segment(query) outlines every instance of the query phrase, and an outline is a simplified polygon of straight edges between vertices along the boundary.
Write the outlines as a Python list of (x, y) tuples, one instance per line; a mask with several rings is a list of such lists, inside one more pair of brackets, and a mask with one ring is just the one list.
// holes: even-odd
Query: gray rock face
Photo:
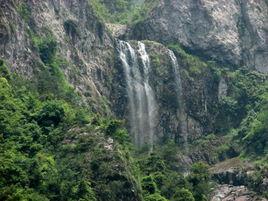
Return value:
[(147, 39), (159, 41), (165, 43), (170, 43), (177, 42), (181, 44), (191, 51), (205, 57), (230, 66), (245, 66), (252, 69), (256, 69), (262, 72), (268, 72), (268, 10), (267, 1), (263, 0), (171, 0), (161, 0), (159, 4), (150, 14), (148, 18), (144, 21), (135, 25), (132, 29), (130, 38), (139, 39)]
[(210, 169), (211, 175), (212, 173), (212, 178), (220, 184), (216, 189), (213, 194), (212, 201), (223, 200), (239, 200), (244, 201), (251, 200), (249, 201), (256, 200), (267, 200), (263, 199), (257, 197), (252, 191), (254, 190), (255, 192), (264, 193), (267, 191), (268, 184), (267, 181), (268, 177), (264, 176), (260, 179), (259, 184), (256, 180), (256, 169), (253, 164), (248, 162), (242, 161), (238, 158), (234, 158), (222, 162), (215, 165)]
[(249, 190), (244, 186), (239, 186), (223, 185), (219, 185), (214, 191), (210, 200), (211, 201), (267, 201), (267, 199), (259, 197), (256, 194)]
[(24, 2), (20, 1), (11, 1), (1, 0), (0, 21), (0, 57), (7, 62), (11, 70), (16, 72), (28, 79), (36, 79), (35, 74), (43, 64), (39, 57), (38, 52), (33, 46), (33, 35), (41, 37), (46, 37), (49, 31), (57, 43), (57, 57), (66, 60), (66, 65), (62, 69), (69, 81), (75, 88), (80, 93), (84, 96), (87, 101), (96, 103), (95, 106), (98, 107), (97, 100), (101, 100), (103, 95), (108, 96), (109, 81), (108, 74), (112, 70), (114, 50), (112, 37), (108, 34), (104, 25), (96, 17), (88, 1), (86, 0), (75, 1), (65, 0), (60, 1), (56, 0), (45, 0), (39, 1), (29, 0)]

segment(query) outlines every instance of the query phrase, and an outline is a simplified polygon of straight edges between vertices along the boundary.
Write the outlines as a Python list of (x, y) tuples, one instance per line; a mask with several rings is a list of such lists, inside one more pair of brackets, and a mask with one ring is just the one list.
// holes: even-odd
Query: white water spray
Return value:
[[(140, 42), (138, 44), (138, 51), (139, 55), (137, 55), (135, 51), (128, 42), (120, 41), (118, 43), (120, 60), (121, 60), (124, 70), (125, 77), (127, 85), (127, 91), (129, 103), (129, 110), (130, 132), (134, 137), (134, 141), (137, 146), (141, 147), (147, 144), (150, 148), (151, 152), (153, 148), (155, 129), (156, 123), (157, 109), (154, 92), (149, 83), (150, 64), (150, 60), (148, 55), (144, 44)], [(138, 58), (142, 59), (141, 60), (141, 66), (139, 66)]]

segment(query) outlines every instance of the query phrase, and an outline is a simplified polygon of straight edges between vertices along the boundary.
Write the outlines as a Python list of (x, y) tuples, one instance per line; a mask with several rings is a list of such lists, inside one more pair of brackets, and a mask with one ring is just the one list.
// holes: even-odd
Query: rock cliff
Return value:
[[(267, 129), (266, 122), (268, 56), (268, 9), (267, 0), (190, 0), (128, 1), (107, 1), (79, 0), (24, 0), (0, 0), (0, 74), (2, 78), (2, 68), (7, 67), (14, 75), (18, 75), (29, 81), (39, 93), (41, 100), (50, 100), (51, 92), (55, 98), (64, 91), (64, 100), (69, 101), (69, 90), (80, 96), (77, 105), (91, 109), (96, 116), (88, 121), (90, 131), (84, 132), (79, 128), (69, 129), (63, 141), (71, 149), (69, 154), (72, 158), (72, 146), (78, 146), (85, 151), (85, 163), (91, 165), (95, 191), (102, 200), (127, 200), (142, 200), (142, 196), (148, 196), (139, 184), (139, 173), (132, 175), (139, 167), (151, 170), (140, 175), (146, 176), (145, 182), (151, 181), (153, 175), (160, 186), (162, 177), (156, 174), (176, 171), (188, 174), (189, 167), (193, 162), (203, 161), (211, 165), (227, 159), (243, 155), (250, 156), (260, 155), (261, 160), (267, 156)], [(241, 170), (235, 171), (231, 170), (213, 173), (214, 179), (223, 185), (216, 189), (212, 200), (237, 199), (255, 199), (255, 194), (246, 188), (261, 189), (260, 193), (264, 193), (268, 181), (262, 180), (253, 187), (240, 178)], [(130, 146), (125, 130), (120, 127), (122, 122), (102, 119), (102, 115), (123, 120), (137, 149), (147, 156), (137, 166), (133, 165), (126, 147)], [(100, 5), (109, 7), (107, 17), (113, 17), (113, 22), (126, 15), (126, 21), (136, 16), (139, 22), (127, 24), (107, 24), (100, 14)], [(151, 5), (146, 9), (132, 11), (133, 3), (144, 5)], [(185, 180), (183, 186), (194, 192), (188, 184), (194, 178), (180, 176)], [(169, 199), (173, 196), (161, 189)], [(154, 152), (163, 157), (163, 161), (155, 156)], [(102, 192), (102, 184), (109, 192)], [(261, 175), (268, 174), (264, 171), (255, 173)], [(118, 2), (123, 8), (122, 12), (118, 6)], [(129, 18), (126, 12), (133, 12)], [(204, 173), (205, 181), (210, 180)], [(120, 186), (116, 190), (113, 184)], [(120, 189), (125, 184), (124, 191)], [(91, 142), (85, 144), (83, 140)], [(106, 130), (100, 133), (99, 129)]]
[(262, 72), (268, 72), (267, 51), (268, 53), (267, 30), (268, 17), (267, 8), (267, 1), (263, 0), (253, 1), (255, 0), (227, 0), (223, 1), (203, 0), (161, 0), (156, 8), (148, 15), (147, 19), (134, 25), (129, 38), (142, 40), (146, 39), (158, 41), (164, 43), (180, 43), (191, 52), (208, 59), (214, 60), (230, 67), (244, 66), (251, 69), (256, 69)]
[(19, 73), (21, 75), (38, 83), (38, 74), (42, 70), (43, 62), (39, 56), (36, 41), (41, 40), (45, 41), (50, 39), (56, 41), (57, 56), (66, 62), (60, 66), (65, 75), (74, 88), (84, 96), (86, 101), (91, 103), (95, 108), (99, 108), (100, 102), (104, 102), (104, 95), (108, 96), (109, 80), (108, 74), (112, 71), (114, 50), (113, 45), (113, 39), (106, 30), (104, 24), (99, 21), (87, 0), (79, 1), (59, 1), (55, 0), (39, 1), (32, 0), (26, 1), (15, 1), (17, 0), (8, 1), (2, 0), (0, 14), (0, 33), (1, 46), (0, 50), (1, 58), (5, 60), (10, 67), (11, 71)]

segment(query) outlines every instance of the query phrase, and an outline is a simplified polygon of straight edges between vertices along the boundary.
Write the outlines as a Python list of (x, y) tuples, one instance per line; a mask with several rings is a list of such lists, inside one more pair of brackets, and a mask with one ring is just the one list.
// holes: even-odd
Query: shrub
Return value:
[(145, 195), (154, 194), (157, 192), (157, 188), (156, 184), (153, 179), (152, 176), (147, 176), (143, 178), (142, 181), (142, 189)]
[(195, 200), (192, 194), (189, 190), (183, 188), (179, 190), (178, 190), (174, 195), (172, 199), (172, 201), (195, 201)]
[(129, 142), (129, 136), (127, 132), (123, 127), (123, 122), (118, 120), (112, 120), (108, 122), (106, 127), (105, 130), (106, 135), (110, 136), (116, 140), (120, 143), (123, 144), (127, 142)]
[(154, 194), (146, 196), (144, 200), (147, 201), (168, 201), (166, 198), (157, 193), (154, 193)]
[(10, 80), (10, 72), (3, 60), (0, 59), (0, 77), (3, 77), (7, 79), (8, 80)]
[(201, 201), (206, 200), (207, 195), (209, 194), (210, 188), (209, 183), (210, 177), (208, 169), (208, 165), (205, 164), (201, 162), (197, 163), (196, 163), (192, 166), (190, 175), (188, 176), (188, 180), (192, 186), (192, 190), (195, 200), (199, 200)]
[(264, 101), (264, 105), (261, 110), (249, 124), (247, 128), (246, 129), (246, 135), (243, 139), (243, 141), (245, 145), (246, 151), (251, 154), (262, 155), (268, 153), (268, 141), (267, 143), (268, 135), (268, 123), (267, 125), (268, 119), (268, 106), (266, 106)]
[(31, 11), (30, 8), (26, 3), (22, 2), (23, 3), (20, 3), (17, 9), (18, 12), (23, 19), (24, 21), (28, 23), (30, 19), (31, 15)]
[(53, 38), (51, 34), (47, 34), (49, 35), (45, 37), (33, 37), (33, 41), (35, 46), (38, 48), (39, 54), (40, 57), (42, 61), (46, 64), (48, 64), (52, 62), (55, 56), (57, 48), (57, 43), (55, 39)]
[(39, 125), (43, 127), (56, 126), (58, 126), (60, 122), (62, 122), (65, 116), (65, 112), (61, 102), (53, 101), (50, 101), (46, 102), (38, 113), (36, 118)]

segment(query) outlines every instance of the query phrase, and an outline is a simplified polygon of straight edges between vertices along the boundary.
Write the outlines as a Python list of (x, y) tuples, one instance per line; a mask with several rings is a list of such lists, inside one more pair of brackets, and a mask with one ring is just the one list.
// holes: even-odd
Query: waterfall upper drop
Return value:
[(135, 51), (128, 42), (122, 41), (118, 41), (119, 56), (123, 66), (126, 83), (129, 106), (129, 119), (130, 131), (134, 139), (135, 144), (139, 147), (141, 147), (145, 145), (149, 145), (151, 151), (153, 149), (155, 129), (156, 125), (157, 107), (154, 91), (150, 85), (149, 81), (151, 68), (149, 55), (147, 54), (145, 44), (138, 42), (138, 49), (139, 50)]
[(169, 55), (172, 62), (172, 65), (174, 73), (176, 86), (176, 91), (177, 97), (179, 104), (179, 106), (181, 106), (180, 102), (182, 101), (182, 89), (181, 78), (180, 74), (179, 65), (176, 57), (173, 51), (171, 50), (169, 50)]

